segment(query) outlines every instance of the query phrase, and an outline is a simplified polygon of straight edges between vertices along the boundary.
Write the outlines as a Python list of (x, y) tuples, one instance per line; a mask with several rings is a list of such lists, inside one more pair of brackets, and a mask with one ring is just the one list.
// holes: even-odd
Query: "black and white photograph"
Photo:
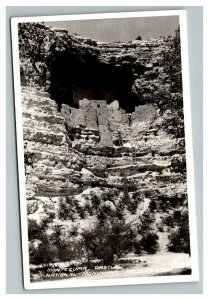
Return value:
[(24, 279), (26, 289), (106, 285), (198, 281), (198, 274), (192, 145), (186, 26), (186, 16), (183, 11), (128, 13), (12, 18), (12, 40), (19, 178)]

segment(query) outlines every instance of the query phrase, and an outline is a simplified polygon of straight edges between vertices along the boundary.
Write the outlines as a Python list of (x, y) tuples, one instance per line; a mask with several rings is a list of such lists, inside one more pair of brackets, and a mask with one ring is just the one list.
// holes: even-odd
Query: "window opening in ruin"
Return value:
[(99, 127), (98, 115), (97, 117), (96, 115), (96, 119), (97, 127)]
[(122, 136), (120, 131), (116, 132), (118, 133), (118, 140), (119, 146), (123, 146), (123, 141)]
[(128, 118), (129, 126), (133, 125), (132, 124), (131, 115), (133, 114), (129, 113), (128, 116)]
[(100, 105), (97, 105), (98, 108), (100, 108)]
[(120, 146), (120, 143), (118, 139), (116, 140), (113, 141), (113, 142), (115, 146)]

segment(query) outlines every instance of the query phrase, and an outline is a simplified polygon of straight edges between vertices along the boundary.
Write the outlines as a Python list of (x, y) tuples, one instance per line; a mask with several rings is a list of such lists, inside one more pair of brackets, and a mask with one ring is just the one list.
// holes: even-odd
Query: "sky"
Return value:
[(174, 35), (177, 28), (179, 24), (179, 16), (160, 16), (158, 17), (142, 17), (132, 18), (110, 19), (88, 20), (64, 21), (46, 22), (46, 26), (47, 25), (60, 28), (64, 28), (68, 29), (69, 33), (76, 33), (81, 36), (97, 40), (98, 41), (105, 42), (122, 41), (120, 42), (134, 40), (139, 34), (144, 40), (152, 38), (157, 38), (161, 36)]

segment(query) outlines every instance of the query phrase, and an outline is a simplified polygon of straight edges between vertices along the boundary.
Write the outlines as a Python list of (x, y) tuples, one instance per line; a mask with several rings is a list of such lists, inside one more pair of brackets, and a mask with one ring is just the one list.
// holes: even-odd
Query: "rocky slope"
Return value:
[[(169, 91), (170, 81), (162, 66), (162, 52), (168, 51), (168, 46), (164, 39), (144, 41), (133, 41), (125, 43), (101, 43), (69, 34), (64, 30), (53, 30), (43, 24), (23, 25), (20, 29), (20, 48), (24, 139), (28, 218), (37, 222), (49, 236), (54, 234), (58, 225), (62, 240), (75, 241), (81, 238), (82, 231), (92, 227), (101, 217), (101, 213), (106, 216), (119, 216), (121, 212), (127, 224), (137, 225), (141, 223), (144, 212), (154, 215), (151, 226), (153, 232), (158, 234), (160, 245), (159, 250), (166, 251), (167, 231), (172, 224), (165, 226), (164, 219), (177, 209), (185, 209), (187, 202), (186, 178), (184, 169), (185, 155), (184, 137), (170, 134), (164, 128), (165, 119), (169, 119), (172, 112), (168, 109), (162, 112), (158, 105), (161, 86)], [(101, 144), (101, 129), (87, 124), (81, 125), (78, 117), (73, 118), (72, 110), (76, 110), (76, 116), (80, 116), (79, 100), (84, 98), (83, 107), (89, 107), (91, 99), (107, 100), (105, 135), (110, 134), (111, 145)], [(41, 238), (32, 238), (31, 243), (36, 249), (41, 242)], [(89, 68), (91, 68), (92, 79), (88, 79)], [(171, 97), (177, 97), (175, 92)]]

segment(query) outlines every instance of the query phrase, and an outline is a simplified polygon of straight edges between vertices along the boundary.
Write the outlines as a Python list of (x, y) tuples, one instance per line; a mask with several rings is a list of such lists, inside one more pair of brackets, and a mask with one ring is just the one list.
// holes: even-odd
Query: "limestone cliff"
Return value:
[[(55, 231), (56, 226), (59, 226), (63, 240), (79, 240), (82, 230), (93, 227), (102, 214), (109, 216), (122, 214), (126, 223), (138, 226), (141, 217), (147, 211), (154, 215), (152, 230), (159, 236), (160, 250), (166, 250), (167, 230), (163, 221), (173, 211), (187, 208), (187, 199), (184, 134), (174, 134), (165, 128), (165, 121), (173, 118), (171, 109), (162, 109), (162, 93), (170, 93), (170, 101), (182, 99), (177, 92), (171, 93), (171, 81), (164, 68), (163, 57), (170, 48), (165, 38), (128, 42), (102, 43), (69, 34), (66, 30), (50, 28), (43, 24), (20, 24), (20, 50), (25, 159), (28, 216), (29, 220), (34, 220), (39, 224), (45, 223), (45, 231), (52, 235)], [(37, 247), (37, 238), (30, 242)], [(77, 230), (76, 236), (72, 233), (76, 226)]]

